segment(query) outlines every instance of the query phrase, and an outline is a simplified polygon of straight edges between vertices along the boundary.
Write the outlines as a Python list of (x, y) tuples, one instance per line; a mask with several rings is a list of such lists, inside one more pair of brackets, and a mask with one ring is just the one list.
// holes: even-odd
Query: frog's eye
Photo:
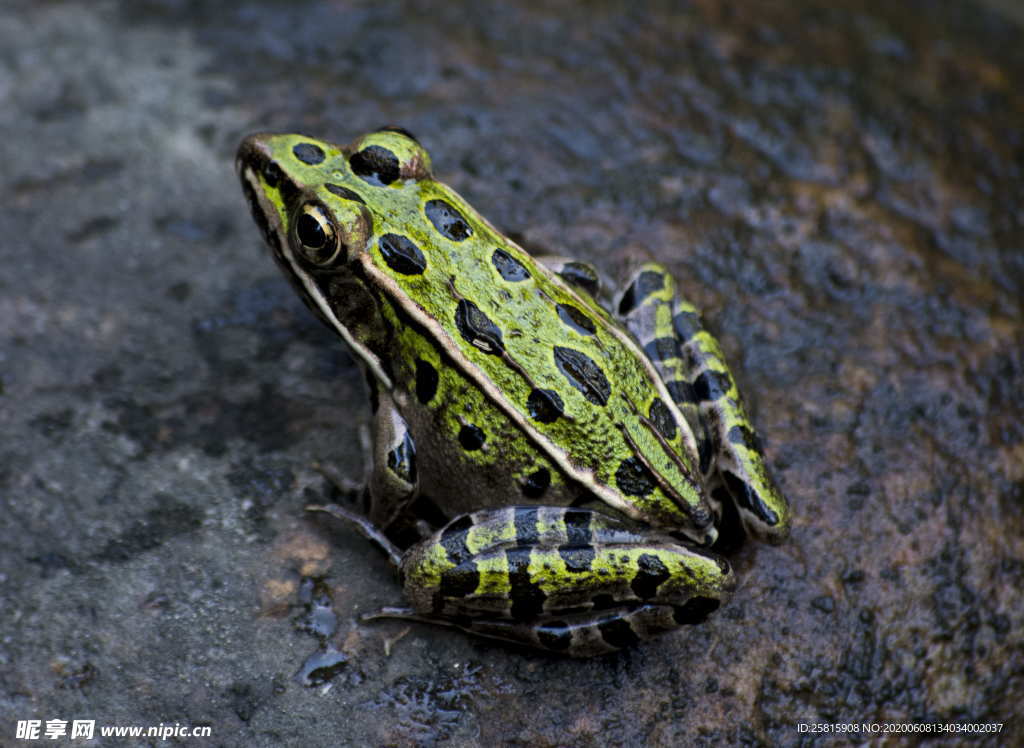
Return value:
[(336, 258), (342, 248), (336, 228), (322, 206), (316, 203), (306, 203), (298, 212), (295, 222), (295, 235), (299, 249), (306, 260), (318, 266), (330, 265)]

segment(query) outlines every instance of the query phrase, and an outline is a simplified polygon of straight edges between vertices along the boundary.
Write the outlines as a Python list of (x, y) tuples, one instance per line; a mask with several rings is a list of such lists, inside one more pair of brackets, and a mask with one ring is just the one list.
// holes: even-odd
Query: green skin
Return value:
[[(344, 148), (296, 134), (251, 135), (239, 147), (237, 166), (252, 212), (283, 271), (312, 310), (345, 339), (365, 369), (372, 394), (374, 450), (367, 483), (368, 517), (357, 517), (336, 506), (327, 510), (355, 523), (385, 547), (400, 570), (411, 607), (382, 611), (381, 615), (444, 623), (478, 634), (576, 656), (599, 655), (684, 624), (700, 622), (726, 598), (735, 584), (727, 562), (700, 547), (714, 543), (723, 509), (717, 496), (727, 496), (747, 533), (776, 543), (789, 529), (788, 504), (770, 480), (753, 430), (718, 345), (662, 267), (648, 263), (631, 274), (610, 313), (599, 302), (598, 274), (588, 266), (558, 258), (533, 258), (483, 219), (452, 189), (432, 178), (428, 153), (404, 131), (386, 129), (363, 136)], [(428, 496), (454, 520), (402, 553), (382, 533), (407, 518), (410, 502)]]

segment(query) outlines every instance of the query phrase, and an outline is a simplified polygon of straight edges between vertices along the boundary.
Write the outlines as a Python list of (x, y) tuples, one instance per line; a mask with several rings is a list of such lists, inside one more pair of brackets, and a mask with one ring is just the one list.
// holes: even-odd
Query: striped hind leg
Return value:
[(515, 506), (461, 515), (431, 537), (411, 548), (401, 559), (400, 570), (410, 607), (385, 609), (371, 617), (408, 619), (457, 627), (472, 634), (508, 641), (566, 655), (584, 657), (610, 652), (678, 627), (701, 622), (725, 601), (736, 583), (728, 562), (715, 554), (596, 511), (577, 508), (538, 506)]
[(698, 310), (681, 295), (674, 279), (661, 265), (646, 262), (631, 274), (615, 308), (618, 319), (639, 342), (665, 382), (670, 393), (694, 432), (699, 452), (701, 469), (712, 495), (722, 486), (737, 509), (739, 517), (747, 533), (770, 542), (781, 542), (789, 532), (790, 518), (787, 502), (770, 477), (759, 442), (718, 342), (703, 326)]

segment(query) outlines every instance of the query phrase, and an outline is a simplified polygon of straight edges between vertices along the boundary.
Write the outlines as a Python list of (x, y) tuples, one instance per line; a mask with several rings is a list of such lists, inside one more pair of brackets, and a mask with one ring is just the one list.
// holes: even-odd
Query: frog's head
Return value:
[[(398, 129), (383, 129), (364, 136), (344, 147), (298, 134), (254, 134), (241, 141), (235, 164), (253, 217), (283, 271), (309, 307), (367, 360), (371, 355), (356, 338), (373, 338), (372, 331), (354, 329), (366, 316), (367, 297), (358, 268), (374, 239), (375, 223), (385, 220), (381, 211), (391, 203), (381, 196), (380, 190), (400, 189), (410, 183), (431, 178), (429, 155), (411, 135)], [(402, 261), (404, 248), (399, 246), (394, 249), (396, 261)]]
[(237, 151), (236, 166), (254, 218), (279, 262), (290, 276), (314, 272), (336, 272), (353, 261), (365, 248), (373, 233), (373, 206), (370, 187), (400, 187), (407, 182), (430, 178), (430, 159), (425, 149), (405, 130), (387, 128), (366, 135), (344, 147), (298, 134), (254, 134), (244, 139)]

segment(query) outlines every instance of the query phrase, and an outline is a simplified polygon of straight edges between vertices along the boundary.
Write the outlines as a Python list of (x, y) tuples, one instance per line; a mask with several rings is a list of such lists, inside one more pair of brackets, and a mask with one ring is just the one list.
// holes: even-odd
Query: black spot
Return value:
[(674, 417), (670, 410), (664, 401), (659, 398), (655, 398), (650, 407), (649, 412), (649, 418), (657, 430), (665, 439), (670, 440), (674, 439), (677, 433), (677, 425)]
[(645, 345), (643, 349), (645, 355), (653, 361), (659, 362), (677, 358), (679, 355), (676, 338), (669, 336), (656, 338)]
[(405, 275), (415, 275), (422, 274), (427, 266), (427, 261), (420, 249), (410, 240), (406, 237), (396, 234), (389, 233), (380, 238), (379, 245), (382, 256), (386, 264), (395, 272)]
[(466, 299), (459, 299), (455, 317), (456, 326), (464, 339), (484, 352), (493, 355), (501, 355), (504, 351), (501, 329), (491, 321), (473, 302)]
[(693, 383), (694, 396), (701, 401), (715, 401), (725, 396), (731, 386), (731, 381), (727, 373), (710, 370), (704, 370)]
[(468, 424), (462, 426), (458, 435), (458, 439), (462, 447), (467, 451), (472, 451), (480, 449), (484, 444), (486, 437), (482, 429), (472, 424)]
[(736, 424), (731, 427), (727, 435), (728, 440), (732, 443), (746, 446), (751, 449), (759, 451), (761, 447), (759, 438), (756, 433), (745, 424)]
[(539, 643), (546, 648), (555, 651), (563, 651), (569, 648), (572, 643), (572, 636), (567, 624), (562, 621), (550, 621), (539, 626), (536, 630)]
[(559, 547), (559, 554), (566, 565), (568, 571), (575, 573), (582, 573), (590, 570), (594, 559), (596, 555), (595, 550), (590, 546), (572, 546), (567, 545)]
[(506, 550), (506, 557), (510, 587), (509, 595), (512, 601), (510, 612), (512, 618), (521, 621), (530, 620), (537, 617), (543, 612), (544, 604), (547, 596), (541, 588), (533, 583), (529, 574), (529, 570), (531, 547), (514, 547)]
[(538, 499), (543, 496), (550, 484), (551, 480), (551, 476), (548, 468), (541, 468), (528, 475), (522, 484), (522, 492), (525, 497), (532, 499)]
[(680, 405), (693, 404), (697, 402), (696, 396), (691, 385), (683, 380), (670, 380), (665, 382), (668, 391), (674, 402)]
[(603, 640), (612, 647), (623, 648), (636, 644), (640, 639), (633, 630), (628, 621), (624, 620), (623, 614), (617, 614), (599, 621), (597, 625)]
[(516, 544), (520, 546), (533, 546), (537, 544), (539, 539), (539, 534), (537, 525), (538, 515), (538, 509), (529, 507), (515, 507), (514, 512), (513, 521), (516, 539)]
[(706, 427), (702, 425), (699, 435), (697, 437), (697, 443), (700, 467), (700, 470), (703, 475), (707, 475), (709, 470), (713, 454), (713, 448), (710, 436), (708, 435)]
[(496, 248), (491, 255), (492, 263), (504, 280), (511, 282), (518, 282), (530, 278), (530, 274), (524, 265), (506, 251), (500, 248)]
[(746, 509), (767, 526), (775, 526), (779, 521), (778, 515), (767, 506), (753, 487), (729, 471), (720, 471), (729, 493), (738, 506)]
[(466, 543), (466, 539), (469, 529), (474, 525), (470, 515), (463, 515), (450, 523), (443, 529), (439, 543), (445, 549), (448, 559), (457, 566), (473, 556)]
[(365, 204), (365, 202), (359, 194), (344, 186), (331, 183), (326, 183), (324, 186), (328, 191), (341, 198)]
[(415, 385), (417, 398), (421, 404), (425, 404), (429, 403), (436, 393), (439, 381), (439, 377), (438, 372), (434, 366), (427, 362), (421, 359), (417, 359), (416, 364)]
[(557, 304), (557, 312), (562, 322), (579, 333), (585, 335), (593, 335), (596, 331), (596, 327), (593, 321), (575, 306), (567, 304)]
[(651, 294), (662, 289), (664, 285), (664, 279), (662, 274), (654, 271), (645, 271), (640, 273), (626, 291), (621, 299), (618, 312), (620, 316), (626, 316), (638, 306)]
[(444, 236), (456, 242), (462, 241), (472, 235), (472, 229), (458, 210), (442, 199), (432, 199), (425, 204), (425, 213), (437, 230)]
[(369, 183), (375, 186), (386, 186), (397, 180), (400, 175), (400, 163), (396, 155), (388, 149), (377, 145), (372, 145), (350, 156), (349, 163), (354, 173)]
[(701, 320), (699, 314), (695, 312), (685, 311), (675, 315), (673, 319), (673, 326), (676, 334), (680, 341), (687, 341), (693, 338), (702, 328)]
[(311, 143), (299, 143), (294, 146), (292, 150), (296, 158), (305, 163), (311, 165), (315, 165), (321, 163), (325, 158), (325, 152), (318, 146)]
[(406, 432), (400, 445), (387, 453), (387, 467), (406, 483), (415, 484), (417, 476), (415, 446), (410, 434)]
[(383, 126), (376, 131), (381, 132), (393, 132), (401, 134), (407, 137), (417, 143), (419, 142), (415, 135), (409, 131), (401, 127), (395, 126)]
[(527, 401), (527, 409), (531, 418), (542, 423), (552, 423), (564, 414), (564, 404), (560, 397), (555, 391), (537, 388), (531, 391)]
[(572, 545), (586, 545), (590, 543), (592, 539), (592, 533), (590, 525), (591, 519), (593, 515), (590, 511), (575, 509), (567, 509), (563, 515), (563, 522), (565, 526), (567, 535), (567, 544)]
[(560, 270), (559, 274), (563, 279), (571, 285), (578, 287), (595, 297), (598, 295), (600, 288), (600, 280), (594, 268), (588, 264), (579, 262), (566, 262)]
[(262, 171), (262, 175), (265, 182), (271, 187), (276, 187), (281, 183), (282, 177), (282, 173), (279, 166), (275, 163), (271, 161), (268, 161), (263, 164)]
[(473, 594), (477, 590), (480, 580), (480, 572), (474, 560), (468, 559), (454, 568), (445, 570), (441, 575), (440, 590), (441, 596), (445, 598), (456, 598), (461, 599)]
[(633, 496), (645, 496), (650, 494), (656, 486), (655, 478), (649, 469), (639, 458), (634, 456), (622, 461), (616, 471), (615, 477), (616, 483), (623, 493)]
[(719, 607), (721, 601), (701, 596), (694, 596), (681, 606), (674, 606), (673, 618), (678, 625), (693, 625), (702, 623), (712, 613)]
[(637, 597), (643, 600), (649, 599), (655, 596), (660, 585), (669, 578), (670, 574), (663, 562), (657, 556), (650, 554), (642, 554), (638, 560), (638, 568), (637, 573), (630, 585), (632, 590)]
[(574, 349), (558, 346), (553, 348), (555, 363), (559, 370), (572, 386), (579, 390), (588, 401), (596, 405), (605, 406), (609, 398), (611, 389), (609, 381), (598, 365), (591, 359), (581, 352)]

